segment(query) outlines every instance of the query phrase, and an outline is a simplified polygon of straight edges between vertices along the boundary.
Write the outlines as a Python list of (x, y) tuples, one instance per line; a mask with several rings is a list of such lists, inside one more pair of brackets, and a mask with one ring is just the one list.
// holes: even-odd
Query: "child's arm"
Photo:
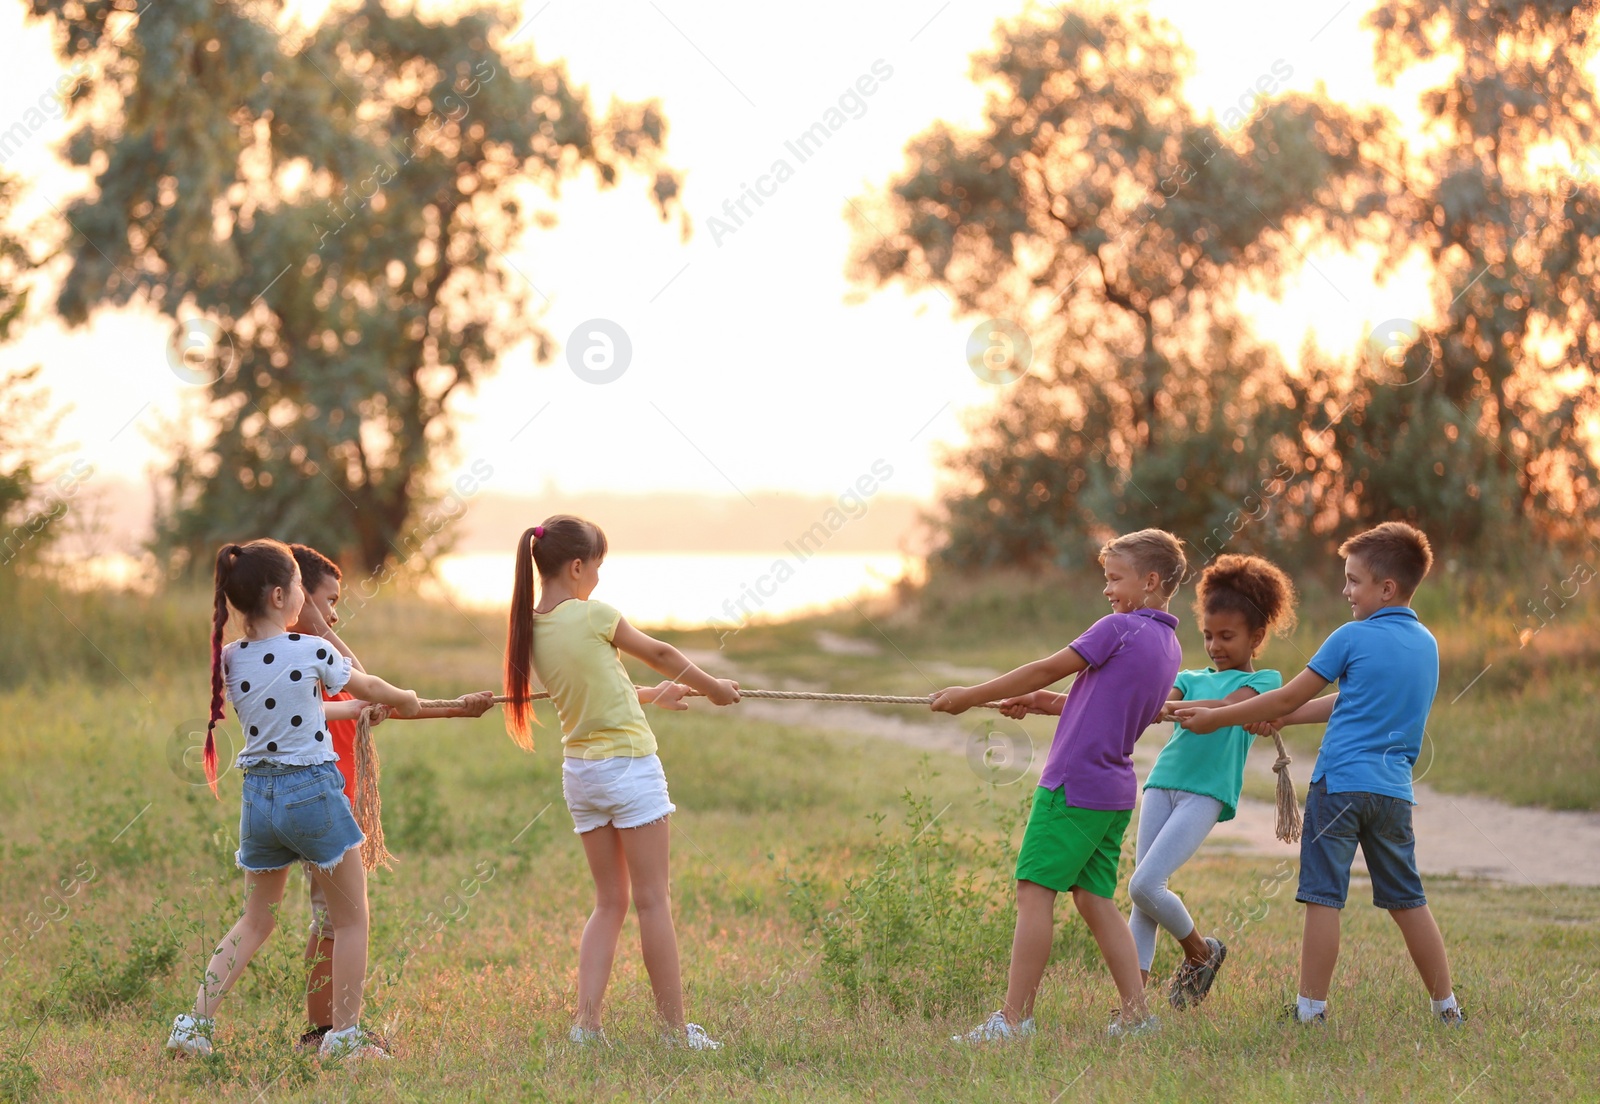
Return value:
[(673, 681), (682, 683), (704, 695), (715, 705), (724, 706), (739, 702), (738, 685), (735, 681), (714, 678), (689, 660), (675, 647), (641, 632), (619, 617), (611, 643), (621, 651), (639, 660)]
[(1178, 721), (1189, 731), (1202, 734), (1213, 732), (1218, 728), (1274, 719), (1291, 714), (1309, 701), (1328, 685), (1328, 681), (1308, 667), (1282, 688), (1219, 707), (1207, 707), (1193, 702), (1177, 710)]
[(485, 690), (462, 696), (462, 706), (442, 706), (424, 707), (413, 717), (404, 717), (396, 718), (413, 720), (432, 719), (471, 718), (482, 716), (494, 705), (495, 690)]
[(359, 660), (322, 616), (320, 612), (312, 602), (307, 600), (304, 604), (297, 624), (306, 632), (326, 640), (341, 654), (349, 658), (355, 671), (366, 673)]
[[(1157, 720), (1181, 723), (1178, 711), (1202, 708), (1217, 709), (1243, 701), (1258, 695), (1258, 691), (1249, 687), (1240, 687), (1222, 699), (1206, 699), (1184, 700), (1176, 687)], [(1175, 704), (1181, 701), (1182, 705)]]
[(359, 719), (361, 713), (370, 703), (354, 699), (324, 702), (324, 710), (325, 718), (329, 721), (343, 721)]
[[(999, 699), (1016, 698), (1041, 690), (1058, 681), (1088, 668), (1088, 661), (1069, 645), (1050, 656), (1029, 663), (979, 685), (968, 687), (959, 686), (945, 688), (934, 695), (930, 706), (933, 711), (961, 714), (974, 706)], [(1055, 695), (1063, 700), (1065, 696)]]
[(688, 706), (683, 697), (689, 688), (671, 680), (664, 680), (654, 687), (637, 687), (638, 700), (643, 704), (653, 704), (660, 708), (677, 711), (687, 710)]
[(1029, 694), (1008, 698), (1000, 701), (1000, 713), (1012, 719), (1020, 719), (1028, 714), (1060, 715), (1066, 700), (1066, 695), (1044, 690), (1039, 690)]
[(1328, 723), (1339, 696), (1337, 692), (1315, 698), (1284, 716), (1276, 719), (1275, 723), (1280, 727), (1292, 724), (1323, 724)]
[(418, 695), (413, 691), (397, 688), (382, 679), (364, 672), (352, 670), (345, 688), (359, 699), (395, 707), (396, 715), (403, 718), (415, 718), (421, 711)]

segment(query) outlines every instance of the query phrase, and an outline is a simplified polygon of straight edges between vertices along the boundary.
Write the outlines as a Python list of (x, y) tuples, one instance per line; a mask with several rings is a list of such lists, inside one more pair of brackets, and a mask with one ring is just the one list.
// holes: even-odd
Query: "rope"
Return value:
[[(786, 691), (740, 688), (739, 693), (742, 698), (785, 700), (804, 700), (885, 704), (930, 704), (933, 696), (910, 696)], [(464, 708), (465, 698), (452, 699), (424, 699), (420, 703), (423, 708)], [(528, 700), (548, 700), (548, 692), (533, 692), (528, 695)], [(988, 702), (978, 707), (999, 709), (999, 702)], [(492, 701), (503, 704), (511, 699), (498, 694)], [(685, 696), (704, 697), (699, 691), (687, 690)]]
[(1280, 732), (1273, 730), (1273, 737), (1278, 757), (1272, 768), (1277, 776), (1276, 801), (1276, 837), (1287, 844), (1299, 841), (1302, 833), (1302, 817), (1297, 796), (1288, 768), (1292, 761), (1283, 742)]
[[(1292, 762), (1279, 732), (1273, 731), (1273, 738), (1278, 755), (1272, 769), (1277, 774), (1275, 835), (1281, 842), (1292, 843), (1301, 840), (1302, 816), (1296, 791), (1288, 768)], [(926, 705), (932, 702), (932, 696), (913, 696), (746, 689), (740, 688), (740, 698), (786, 700), (799, 700), (885, 704)], [(423, 708), (464, 708), (465, 699), (427, 699), (420, 702)], [(372, 757), (374, 823), (379, 849), (382, 845), (381, 827), (376, 821), (376, 753)], [(532, 692), (527, 700), (546, 700), (550, 695), (546, 692)], [(504, 703), (510, 700), (506, 695), (496, 695), (493, 702)], [(999, 702), (983, 703), (982, 708), (999, 709)], [(358, 773), (363, 761), (358, 742)], [(697, 691), (689, 690), (686, 696), (703, 696)], [(358, 821), (366, 831), (366, 825), (358, 812)]]
[(380, 866), (391, 869), (394, 858), (386, 848), (381, 818), (381, 802), (379, 787), (381, 768), (371, 733), (372, 717), (380, 707), (369, 705), (360, 713), (354, 747), (355, 771), (355, 797), (353, 812), (365, 838), (361, 848), (362, 864), (368, 872)]

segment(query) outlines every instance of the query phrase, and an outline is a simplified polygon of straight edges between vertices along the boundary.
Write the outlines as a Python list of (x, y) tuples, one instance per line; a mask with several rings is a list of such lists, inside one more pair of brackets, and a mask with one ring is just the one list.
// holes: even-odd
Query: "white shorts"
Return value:
[(669, 797), (663, 768), (657, 754), (641, 757), (617, 757), (593, 760), (565, 757), (563, 765), (563, 794), (574, 822), (576, 833), (583, 834), (608, 824), (620, 829), (636, 828), (660, 819), (676, 811)]

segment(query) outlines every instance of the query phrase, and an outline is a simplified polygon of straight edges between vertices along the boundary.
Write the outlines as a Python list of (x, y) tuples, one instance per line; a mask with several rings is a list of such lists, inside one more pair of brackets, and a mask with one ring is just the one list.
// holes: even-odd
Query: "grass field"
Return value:
[[(219, 1056), (206, 1062), (171, 1063), (159, 1049), (167, 1024), (191, 999), (206, 953), (237, 914), (242, 880), (231, 864), (239, 809), (234, 775), (214, 802), (181, 755), (206, 702), (203, 599), (119, 605), (55, 595), (56, 608), (12, 606), (6, 660), (30, 676), (0, 693), (0, 917), (10, 938), (0, 959), (0, 1099), (701, 1100), (1600, 1100), (1600, 889), (1511, 888), (1434, 878), (1428, 887), (1472, 1022), (1456, 1033), (1434, 1027), (1396, 930), (1355, 891), (1327, 1030), (1296, 1030), (1279, 1018), (1294, 989), (1300, 919), (1290, 847), (1280, 860), (1203, 852), (1176, 884), (1205, 930), (1226, 932), (1232, 951), (1213, 998), (1196, 1014), (1166, 1014), (1160, 1035), (1118, 1044), (1103, 1037), (1115, 993), (1080, 924), (1065, 906), (1038, 1013), (1041, 1035), (1016, 1049), (969, 1051), (946, 1041), (998, 1005), (1009, 938), (1007, 861), (1024, 792), (979, 781), (961, 760), (833, 731), (760, 723), (698, 704), (690, 714), (652, 713), (674, 797), (674, 892), (690, 1015), (729, 1044), (718, 1054), (685, 1054), (657, 1043), (631, 921), (608, 997), (610, 1049), (576, 1050), (565, 1042), (589, 882), (559, 794), (559, 746), (547, 726), (532, 757), (515, 749), (493, 714), (478, 721), (382, 726), (385, 823), (399, 866), (374, 878), (368, 1023), (389, 1033), (398, 1061), (326, 1071), (290, 1052), (300, 1026), (305, 889), (292, 881), (279, 930), (221, 1011)], [(1492, 661), (1475, 709), (1434, 715), (1462, 755), (1439, 755), (1429, 781), (1557, 806), (1600, 802), (1593, 748), (1593, 638), (1554, 623), (1531, 648), (1490, 656), (1467, 631), (1441, 632), (1448, 678)], [(811, 625), (747, 629), (723, 642), (741, 666), (836, 689), (911, 690), (962, 680), (935, 666), (999, 668), (1065, 642), (1042, 602), (1032, 621), (1008, 626), (1008, 608), (980, 616), (975, 593), (917, 618), (840, 616)], [(499, 622), (385, 597), (350, 622), (347, 637), (371, 670), (432, 695), (490, 686), (498, 664)], [(825, 655), (813, 640), (818, 625), (881, 645), (876, 656)], [(1541, 742), (1520, 783), (1504, 767), (1535, 738)], [(1299, 648), (1333, 623), (1307, 617)], [(1506, 734), (1491, 717), (1520, 717), (1523, 734)], [(715, 649), (715, 636), (686, 633), (684, 643)], [(84, 630), (42, 631), (57, 616)], [(1157, 974), (1177, 958), (1164, 938)], [(1519, 663), (1533, 675), (1501, 681)]]

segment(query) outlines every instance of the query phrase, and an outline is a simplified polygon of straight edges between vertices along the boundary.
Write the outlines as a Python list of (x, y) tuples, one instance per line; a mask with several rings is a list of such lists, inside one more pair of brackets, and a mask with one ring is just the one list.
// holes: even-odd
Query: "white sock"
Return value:
[(1452, 1009), (1458, 1008), (1457, 998), (1453, 992), (1443, 1000), (1430, 1000), (1433, 1012), (1437, 1014)]
[(1312, 1020), (1317, 1014), (1326, 1012), (1327, 1002), (1323, 1000), (1315, 1000), (1302, 996), (1297, 996), (1297, 1013), (1299, 1021), (1304, 1022)]

